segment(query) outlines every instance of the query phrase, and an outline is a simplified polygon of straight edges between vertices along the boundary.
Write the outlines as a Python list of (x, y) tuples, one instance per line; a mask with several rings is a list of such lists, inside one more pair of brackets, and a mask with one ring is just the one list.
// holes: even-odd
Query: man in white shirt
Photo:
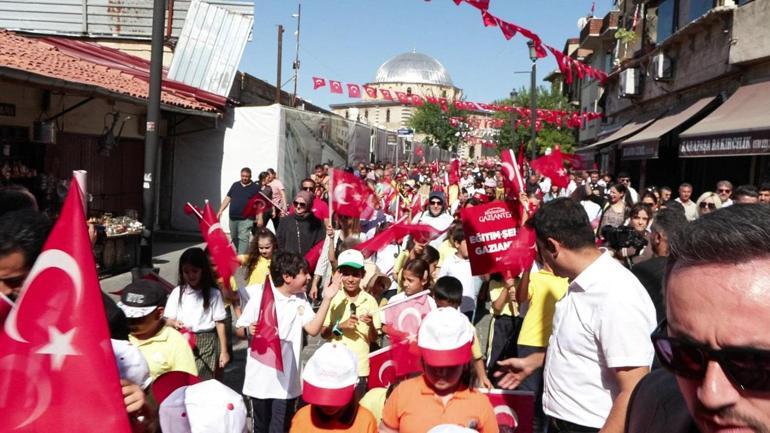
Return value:
[(630, 196), (632, 203), (637, 203), (639, 199), (639, 195), (637, 191), (631, 186), (631, 181), (630, 177), (627, 172), (620, 172), (618, 175), (618, 182), (622, 184), (627, 188), (627, 192)]
[(692, 185), (688, 183), (682, 183), (679, 187), (679, 197), (675, 200), (683, 206), (685, 211), (685, 215), (688, 221), (693, 221), (698, 218), (698, 207), (696, 203), (691, 200), (693, 189)]
[(457, 250), (456, 254), (446, 258), (440, 269), (436, 278), (440, 278), (444, 276), (451, 276), (456, 278), (461, 282), (463, 289), (461, 302), (459, 310), (469, 318), (473, 322), (477, 298), (483, 282), (481, 278), (472, 275), (471, 267), (468, 255), (468, 249), (463, 228), (459, 227), (452, 232), (452, 243)]
[[(565, 198), (559, 198), (542, 206), (533, 218), (539, 253), (557, 276), (569, 278), (570, 282), (567, 294), (556, 305), (552, 333), (545, 358), (543, 408), (549, 419), (549, 432), (589, 432), (620, 433), (624, 431), (627, 403), (636, 384), (648, 371), (653, 358), (653, 349), (649, 336), (655, 327), (655, 309), (645, 289), (633, 275), (609, 254), (601, 251), (595, 246), (593, 233), (587, 215), (581, 205)], [(542, 362), (542, 358), (531, 358), (531, 362)]]

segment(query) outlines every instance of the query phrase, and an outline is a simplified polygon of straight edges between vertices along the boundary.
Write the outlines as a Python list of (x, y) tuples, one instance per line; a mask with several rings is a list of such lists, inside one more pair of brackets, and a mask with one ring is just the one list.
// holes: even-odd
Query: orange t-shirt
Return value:
[(442, 401), (428, 385), (422, 375), (400, 383), (387, 400), (383, 409), (382, 420), (384, 425), (401, 433), (425, 433), (433, 427), (443, 424), (453, 424), (477, 430), (482, 433), (498, 433), (499, 429), (493, 409), (487, 397), (475, 391), (467, 389), (455, 392), (445, 406)]
[(377, 433), (378, 429), (377, 422), (370, 411), (360, 406), (357, 406), (357, 411), (352, 424), (348, 426), (341, 422), (335, 421), (326, 424), (315, 416), (311, 405), (306, 405), (297, 412), (293, 418), (291, 424), (290, 433), (326, 432), (341, 433)]

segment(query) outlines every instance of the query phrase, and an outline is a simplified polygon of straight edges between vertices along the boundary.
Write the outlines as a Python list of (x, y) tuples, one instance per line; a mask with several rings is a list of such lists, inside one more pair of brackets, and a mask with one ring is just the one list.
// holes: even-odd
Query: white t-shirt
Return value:
[[(177, 321), (194, 332), (200, 332), (213, 330), (216, 322), (225, 320), (226, 314), (221, 294), (219, 290), (215, 288), (209, 288), (209, 308), (204, 311), (203, 297), (201, 292), (191, 288), (189, 285), (184, 285), (182, 291), (180, 286), (175, 287), (167, 299), (164, 311), (164, 317)], [(182, 294), (180, 303), (180, 290)]]
[[(278, 323), (278, 332), (281, 343), (283, 367), (283, 373), (261, 363), (248, 354), (246, 358), (246, 365), (243, 394), (252, 397), (263, 399), (289, 399), (297, 397), (301, 394), (300, 374), (299, 369), (303, 327), (314, 319), (315, 313), (304, 294), (285, 296), (272, 287)], [(253, 294), (236, 323), (236, 327), (247, 327), (258, 320), (261, 302), (263, 286), (253, 286)]]
[(604, 253), (570, 283), (567, 294), (557, 302), (553, 322), (553, 331), (549, 341), (544, 370), (543, 408), (546, 414), (552, 417), (589, 427), (602, 428), (619, 391), (613, 368), (650, 366), (654, 354), (650, 336), (656, 325), (656, 315), (654, 306), (646, 290), (631, 272), (624, 267), (608, 253)]
[(582, 200), (580, 203), (586, 212), (588, 216), (589, 220), (594, 227), (594, 221), (596, 221), (598, 227), (598, 220), (601, 216), (602, 210), (601, 206), (594, 202), (589, 200)]
[(393, 270), (395, 265), (395, 261), (400, 251), (399, 245), (393, 244), (389, 244), (379, 251), (375, 253), (375, 264), (387, 277), (392, 277)]
[(676, 201), (680, 203), (684, 207), (686, 219), (690, 222), (695, 220), (699, 217), (698, 210), (698, 205), (693, 201), (689, 199), (686, 203), (682, 202), (680, 198), (677, 198)]
[(451, 276), (456, 278), (462, 283), (463, 291), (461, 304), (459, 308), (461, 312), (471, 312), (475, 311), (477, 297), (483, 282), (481, 278), (472, 275), (470, 261), (467, 259), (460, 258), (456, 253), (445, 259), (437, 275), (437, 279), (446, 276)]

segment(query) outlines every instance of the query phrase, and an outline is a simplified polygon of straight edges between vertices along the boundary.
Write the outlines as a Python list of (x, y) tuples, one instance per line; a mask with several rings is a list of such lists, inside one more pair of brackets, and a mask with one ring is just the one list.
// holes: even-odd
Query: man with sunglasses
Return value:
[(294, 253), (304, 257), (318, 242), (323, 240), (326, 232), (324, 223), (313, 215), (312, 208), (314, 197), (313, 193), (305, 190), (301, 190), (296, 195), (292, 204), (294, 212), (281, 218), (281, 223), (277, 229), (276, 235), (278, 242), (278, 249), (281, 251), (286, 251)]
[[(705, 216), (690, 224), (672, 240), (665, 282), (666, 320), (662, 321), (653, 334), (652, 339), (658, 360), (667, 371), (658, 370), (643, 380), (634, 394), (629, 417), (629, 432), (650, 433), (677, 433), (689, 431), (680, 418), (689, 412), (700, 433), (735, 432), (770, 433), (770, 332), (770, 237), (770, 207), (737, 204)], [(653, 422), (647, 414), (663, 414), (671, 421)], [(677, 412), (676, 401), (682, 397), (684, 401)], [(668, 372), (675, 374), (676, 387), (670, 376)]]
[(727, 180), (720, 180), (716, 185), (716, 190), (719, 197), (721, 201), (721, 207), (727, 207), (733, 204), (733, 200), (731, 198), (733, 190), (733, 186), (731, 182)]
[(441, 233), (428, 244), (438, 249), (445, 239), (447, 230), (453, 221), (453, 218), (446, 212), (445, 196), (443, 192), (435, 192), (430, 192), (427, 210), (420, 213), (413, 219), (413, 223), (428, 224)]

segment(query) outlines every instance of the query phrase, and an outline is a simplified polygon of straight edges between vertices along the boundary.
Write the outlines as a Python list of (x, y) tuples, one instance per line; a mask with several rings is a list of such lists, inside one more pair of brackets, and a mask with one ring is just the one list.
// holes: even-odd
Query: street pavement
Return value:
[[(160, 276), (174, 285), (178, 284), (178, 261), (181, 255), (187, 248), (196, 247), (206, 247), (203, 243), (192, 241), (156, 241), (153, 247), (155, 254), (153, 258), (153, 264), (158, 270)], [(233, 348), (232, 360), (225, 370), (224, 383), (236, 391), (240, 393), (242, 388), (248, 343), (235, 337)], [(113, 293), (123, 288), (131, 282), (132, 276), (131, 272), (128, 272), (100, 280), (102, 290), (118, 299)], [(307, 360), (324, 341), (320, 337), (309, 337), (301, 355), (301, 365), (304, 365)], [(490, 314), (486, 314), (478, 322), (476, 327), (482, 348), (486, 348), (490, 318)], [(235, 279), (241, 287), (244, 282), (244, 275), (240, 269)]]

